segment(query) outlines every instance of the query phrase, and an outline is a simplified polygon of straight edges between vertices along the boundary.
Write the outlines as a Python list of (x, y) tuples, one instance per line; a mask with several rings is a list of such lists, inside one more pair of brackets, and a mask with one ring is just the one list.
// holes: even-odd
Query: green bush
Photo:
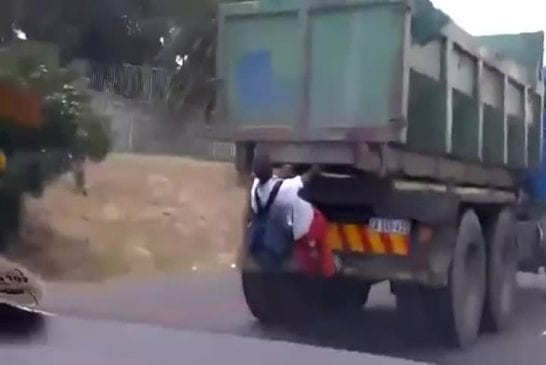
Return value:
[(69, 155), (80, 160), (89, 159), (95, 161), (102, 161), (110, 151), (109, 128), (109, 119), (99, 115), (92, 109), (86, 88), (81, 86), (77, 75), (67, 70), (51, 65), (47, 67), (41, 63), (38, 55), (32, 57), (26, 55), (18, 61), (12, 63), (11, 74), (2, 76), (1, 80), (11, 82), (14, 86), (29, 87), (38, 91), (42, 97), (42, 120), (40, 125), (32, 126), (5, 119), (0, 121), (0, 149), (8, 154), (8, 167), (2, 178), (3, 187), (7, 184), (13, 188), (28, 192), (30, 185), (43, 186), (70, 168)]

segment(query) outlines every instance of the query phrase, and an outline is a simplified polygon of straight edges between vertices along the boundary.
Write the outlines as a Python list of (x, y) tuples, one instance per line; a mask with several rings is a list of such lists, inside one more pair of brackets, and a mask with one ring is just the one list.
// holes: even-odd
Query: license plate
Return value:
[(410, 222), (406, 220), (396, 219), (375, 218), (371, 218), (368, 225), (370, 229), (379, 233), (392, 234), (405, 235), (409, 235), (410, 233), (411, 226)]

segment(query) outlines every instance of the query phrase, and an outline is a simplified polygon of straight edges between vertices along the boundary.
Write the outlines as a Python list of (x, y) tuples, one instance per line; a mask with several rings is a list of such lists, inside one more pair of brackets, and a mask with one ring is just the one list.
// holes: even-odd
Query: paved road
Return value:
[(113, 365), (139, 365), (160, 364), (164, 365), (185, 363), (209, 365), (226, 364), (255, 364), (266, 365), (289, 364), (303, 364), (326, 365), (334, 364), (355, 365), (417, 365), (424, 364), (386, 357), (284, 342), (268, 341), (231, 335), (169, 329), (151, 325), (125, 323), (96, 320), (92, 321), (60, 316), (46, 317), (38, 315), (7, 310), (10, 318), (25, 322), (25, 326), (18, 323), (21, 330), (26, 327), (26, 331), (20, 331), (18, 336), (14, 336), (15, 320), (9, 325), (4, 324), (0, 332), (4, 338), (0, 345), (2, 364), (19, 365), (27, 364), (62, 365), (94, 365), (98, 364)]
[(544, 364), (546, 360), (546, 281), (542, 275), (520, 275), (520, 291), (516, 322), (510, 331), (497, 335), (483, 335), (477, 345), (465, 352), (448, 350), (432, 345), (418, 347), (404, 343), (397, 334), (394, 312), (394, 301), (385, 284), (373, 288), (370, 301), (364, 311), (352, 314), (345, 318), (332, 319), (298, 330), (263, 330), (251, 319), (241, 298), (238, 280), (235, 272), (222, 275), (197, 275), (181, 278), (164, 277), (138, 281), (134, 280), (108, 284), (99, 290), (91, 288), (70, 288), (65, 285), (51, 285), (50, 295), (44, 305), (44, 309), (52, 312), (92, 319), (106, 318), (126, 322), (159, 324), (164, 327), (236, 335), (253, 338), (286, 341), (294, 343), (383, 355), (447, 365), (456, 364), (505, 365), (521, 363), (530, 364)]

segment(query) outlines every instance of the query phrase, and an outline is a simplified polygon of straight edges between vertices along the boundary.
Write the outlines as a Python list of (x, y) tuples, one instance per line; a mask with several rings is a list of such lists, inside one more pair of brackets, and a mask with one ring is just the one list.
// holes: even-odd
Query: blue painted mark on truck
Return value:
[(236, 85), (239, 102), (243, 112), (256, 115), (258, 112), (270, 116), (285, 107), (289, 99), (287, 90), (283, 90), (281, 83), (276, 79), (270, 52), (267, 50), (256, 50), (245, 55), (238, 65), (236, 71)]

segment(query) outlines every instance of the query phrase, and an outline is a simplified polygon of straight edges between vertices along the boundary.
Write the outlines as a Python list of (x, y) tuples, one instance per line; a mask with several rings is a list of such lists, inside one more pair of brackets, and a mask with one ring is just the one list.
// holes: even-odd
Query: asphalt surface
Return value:
[[(43, 330), (46, 335), (38, 335), (38, 341), (49, 333), (55, 334), (57, 326), (63, 327), (63, 336), (77, 337), (86, 332), (85, 326), (72, 324), (66, 316), (84, 318), (87, 325), (101, 323), (109, 329), (95, 331), (103, 334), (102, 343), (110, 341), (118, 344), (120, 335), (116, 328), (125, 329), (129, 324), (161, 326), (164, 331), (175, 330), (207, 332), (215, 335), (224, 335), (266, 340), (265, 343), (287, 342), (302, 345), (309, 345), (325, 349), (346, 350), (358, 353), (368, 353), (444, 365), (453, 364), (488, 364), (503, 365), (523, 363), (528, 364), (544, 364), (546, 360), (546, 278), (538, 275), (521, 275), (516, 317), (512, 328), (502, 334), (483, 334), (477, 344), (467, 351), (451, 350), (435, 344), (408, 344), (399, 337), (394, 312), (394, 300), (385, 284), (373, 288), (368, 305), (363, 311), (325, 320), (303, 328), (293, 329), (264, 329), (258, 326), (247, 311), (241, 296), (237, 274), (232, 272), (221, 275), (204, 275), (196, 274), (190, 277), (167, 277), (144, 280), (129, 280), (112, 283), (98, 288), (52, 284), (43, 307), (47, 311), (60, 314), (61, 318), (47, 319)], [(164, 336), (157, 333), (151, 341), (164, 342)], [(102, 320), (116, 321), (105, 325)], [(60, 325), (57, 321), (69, 321)]]
[(237, 336), (168, 329), (157, 326), (116, 322), (83, 320), (69, 317), (41, 317), (31, 314), (17, 314), (20, 320), (24, 316), (28, 326), (34, 320), (34, 336), (8, 341), (0, 346), (1, 360), (3, 364), (17, 365), (21, 364), (82, 365), (94, 365), (98, 364), (113, 365), (179, 364), (184, 363), (209, 365), (226, 364), (254, 364), (267, 365), (290, 364), (303, 364), (328, 365), (332, 364), (357, 365), (419, 365), (419, 363), (353, 352), (322, 348), (284, 342), (267, 341)]

